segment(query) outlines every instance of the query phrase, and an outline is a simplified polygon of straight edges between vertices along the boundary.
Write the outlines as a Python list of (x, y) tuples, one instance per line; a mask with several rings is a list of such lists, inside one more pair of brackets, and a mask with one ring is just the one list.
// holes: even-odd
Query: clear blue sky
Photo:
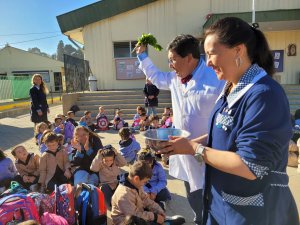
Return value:
[[(28, 48), (37, 47), (41, 49), (41, 51), (51, 54), (55, 53), (59, 40), (63, 40), (65, 44), (72, 44), (65, 36), (61, 34), (59, 26), (56, 19), (57, 16), (92, 3), (97, 2), (97, 0), (1, 0), (0, 3), (1, 12), (0, 35), (0, 48), (3, 48), (6, 43), (11, 43), (10, 45), (21, 49), (28, 50)], [(12, 43), (48, 37), (55, 36), (51, 38), (16, 44)], [(29, 35), (11, 35), (13, 34), (27, 34)], [(30, 34), (27, 33), (44, 33), (42, 34)], [(53, 32), (51, 33), (45, 33), (47, 32)]]

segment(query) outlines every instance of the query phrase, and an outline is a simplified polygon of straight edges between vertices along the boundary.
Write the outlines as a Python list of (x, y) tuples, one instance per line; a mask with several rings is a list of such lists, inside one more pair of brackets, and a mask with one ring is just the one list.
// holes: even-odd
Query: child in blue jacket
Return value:
[(119, 134), (121, 138), (120, 143), (119, 141), (120, 152), (122, 156), (126, 159), (127, 163), (132, 165), (137, 158), (137, 154), (141, 148), (140, 145), (135, 139), (131, 138), (131, 132), (129, 128), (128, 127), (124, 127), (119, 130)]
[(167, 180), (165, 172), (162, 166), (157, 161), (156, 163), (155, 156), (150, 152), (152, 151), (148, 149), (144, 149), (139, 155), (138, 160), (147, 162), (151, 167), (152, 169), (152, 176), (150, 180), (144, 185), (144, 191), (149, 195), (150, 199), (151, 199), (158, 203), (163, 209), (163, 203), (161, 203), (171, 199), (171, 196), (169, 191), (167, 188)]

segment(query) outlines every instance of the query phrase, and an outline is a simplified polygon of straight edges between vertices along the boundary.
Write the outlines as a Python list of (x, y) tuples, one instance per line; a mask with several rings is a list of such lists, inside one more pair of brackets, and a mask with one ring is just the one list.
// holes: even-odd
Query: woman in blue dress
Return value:
[(226, 84), (223, 91), (217, 100), (210, 118), (208, 134), (193, 140), (188, 140), (184, 138), (173, 137), (160, 152), (171, 154), (191, 154), (207, 163), (204, 201), (204, 219), (203, 224), (221, 225), (299, 225), (299, 218), (296, 205), (288, 185), (288, 177), (286, 170), (288, 155), (288, 144), (292, 134), (289, 106), (288, 100), (282, 87), (271, 77), (274, 72), (273, 58), (265, 37), (261, 31), (240, 19), (232, 17), (228, 17), (218, 21), (205, 32), (205, 42), (204, 46), (207, 57), (207, 65), (212, 67), (219, 79), (226, 80)]

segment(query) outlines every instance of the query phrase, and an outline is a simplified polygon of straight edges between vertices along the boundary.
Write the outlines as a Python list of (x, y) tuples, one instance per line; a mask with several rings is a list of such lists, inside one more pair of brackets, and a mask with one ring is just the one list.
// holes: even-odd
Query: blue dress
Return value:
[(288, 101), (282, 87), (268, 75), (259, 65), (254, 64), (249, 68), (229, 95), (225, 95), (230, 84), (226, 84), (212, 112), (209, 124), (209, 131), (208, 146), (218, 150), (235, 152), (256, 176), (256, 180), (250, 180), (224, 172), (207, 165), (204, 199), (204, 224), (241, 225), (299, 225), (299, 218), (296, 205), (288, 185), (288, 177), (286, 170), (288, 155), (288, 144), (292, 134)]

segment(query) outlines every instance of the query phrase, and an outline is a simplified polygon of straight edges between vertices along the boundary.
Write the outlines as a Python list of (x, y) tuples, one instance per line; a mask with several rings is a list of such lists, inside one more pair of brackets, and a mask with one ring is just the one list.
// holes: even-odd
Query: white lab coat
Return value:
[[(175, 72), (161, 72), (152, 62), (149, 57), (148, 57), (141, 61), (139, 67), (144, 73), (148, 79), (160, 89), (169, 90), (171, 91), (171, 95), (173, 112), (173, 125), (177, 128), (186, 130), (191, 133), (190, 139), (198, 137), (208, 132), (208, 118), (217, 98), (222, 90), (224, 82), (218, 80), (217, 77), (212, 69), (206, 66), (203, 60), (200, 61), (201, 64), (194, 73), (192, 78), (186, 85), (181, 83), (180, 79)], [(174, 177), (189, 182), (191, 192), (195, 191), (199, 189), (203, 189), (205, 169), (205, 164), (200, 165), (193, 155), (172, 155), (169, 160), (169, 174)]]

